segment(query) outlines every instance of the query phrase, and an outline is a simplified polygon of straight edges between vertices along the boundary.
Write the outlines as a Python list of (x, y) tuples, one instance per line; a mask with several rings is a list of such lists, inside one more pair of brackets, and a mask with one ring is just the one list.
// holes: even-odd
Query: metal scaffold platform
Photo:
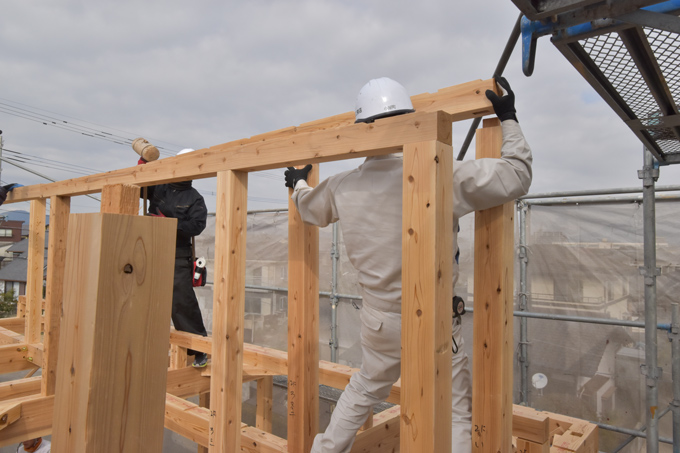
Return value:
[(661, 165), (680, 163), (680, 117), (676, 101), (680, 94), (680, 1), (620, 0), (601, 1), (585, 0), (512, 0), (525, 16), (522, 20), (523, 70), (527, 76), (532, 75), (537, 38), (551, 34), (551, 41), (635, 134)]

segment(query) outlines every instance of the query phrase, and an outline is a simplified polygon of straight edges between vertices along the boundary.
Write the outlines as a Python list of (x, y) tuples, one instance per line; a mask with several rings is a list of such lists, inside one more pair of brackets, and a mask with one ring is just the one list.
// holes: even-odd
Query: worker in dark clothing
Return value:
[[(178, 182), (147, 187), (147, 195), (149, 202), (148, 214), (152, 216), (168, 217), (177, 219), (176, 251), (173, 292), (172, 313), (172, 321), (177, 330), (205, 336), (207, 335), (199, 305), (193, 287), (193, 264), (194, 260), (192, 242), (192, 238), (200, 234), (206, 228), (207, 210), (204, 199), (192, 185), (192, 181)], [(189, 349), (187, 354), (195, 356), (193, 367), (205, 367), (207, 363), (207, 354)], [(184, 149), (177, 155), (193, 151), (193, 149)], [(139, 164), (147, 163), (140, 158)]]

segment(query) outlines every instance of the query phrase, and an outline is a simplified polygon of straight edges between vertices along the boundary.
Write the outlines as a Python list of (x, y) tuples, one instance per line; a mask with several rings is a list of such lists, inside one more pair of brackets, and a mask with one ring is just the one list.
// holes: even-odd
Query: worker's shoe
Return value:
[(208, 357), (206, 353), (197, 353), (194, 360), (191, 366), (198, 368), (207, 367)]

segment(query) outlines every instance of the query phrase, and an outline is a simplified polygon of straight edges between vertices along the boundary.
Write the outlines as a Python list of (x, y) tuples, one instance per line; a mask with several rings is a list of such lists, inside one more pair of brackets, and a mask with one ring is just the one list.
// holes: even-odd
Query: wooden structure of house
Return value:
[[(203, 452), (308, 452), (318, 429), (318, 384), (343, 389), (355, 369), (318, 360), (318, 230), (302, 223), (291, 203), (289, 213), (288, 353), (244, 343), (246, 213), (248, 172), (404, 151), (403, 218), (402, 375), (388, 400), (399, 405), (374, 416), (358, 435), (352, 452), (442, 452), (451, 450), (451, 403), (452, 189), (452, 122), (494, 113), (483, 92), (497, 88), (492, 80), (471, 82), (412, 97), (415, 113), (354, 125), (354, 114), (348, 113), (138, 166), (55, 183), (16, 188), (7, 202), (31, 201), (29, 260), (25, 316), (0, 321), (0, 370), (7, 372), (42, 368), (42, 375), (0, 384), (0, 446), (51, 433), (54, 453), (74, 451), (161, 452), (164, 426), (198, 443)], [(597, 452), (597, 426), (574, 419), (512, 406), (513, 320), (513, 203), (476, 213), (473, 417), (473, 448), (475, 452)], [(139, 186), (210, 177), (217, 179), (213, 321), (213, 335), (208, 338), (169, 330), (175, 219), (138, 216)], [(272, 379), (276, 375), (288, 376), (287, 440), (271, 434)], [(477, 134), (477, 157), (499, 157), (502, 140), (501, 125), (496, 118), (487, 120)], [(257, 380), (257, 426), (241, 424), (241, 383)], [(102, 213), (70, 214), (70, 197), (102, 191)], [(45, 311), (41, 313), (44, 224), (48, 197), (51, 219)], [(187, 347), (212, 354), (211, 366), (203, 371), (187, 366)], [(318, 184), (318, 171), (311, 172), (310, 185)], [(200, 394), (198, 406), (184, 398)]]

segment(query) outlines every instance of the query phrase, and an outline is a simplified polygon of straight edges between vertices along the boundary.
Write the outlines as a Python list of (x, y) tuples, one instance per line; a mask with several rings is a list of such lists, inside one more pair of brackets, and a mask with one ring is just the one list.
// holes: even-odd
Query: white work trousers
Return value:
[[(351, 450), (357, 431), (365, 422), (373, 406), (383, 402), (389, 395), (392, 385), (399, 379), (401, 362), (401, 314), (376, 310), (364, 304), (361, 313), (361, 339), (363, 356), (361, 370), (352, 376), (337, 404), (325, 433), (317, 435), (313, 444), (312, 453), (346, 453)], [(454, 337), (459, 347), (458, 353), (453, 355), (452, 404), (452, 453), (469, 453), (471, 449), (471, 381), (467, 356), (464, 352), (460, 321), (456, 321), (453, 327)]]

